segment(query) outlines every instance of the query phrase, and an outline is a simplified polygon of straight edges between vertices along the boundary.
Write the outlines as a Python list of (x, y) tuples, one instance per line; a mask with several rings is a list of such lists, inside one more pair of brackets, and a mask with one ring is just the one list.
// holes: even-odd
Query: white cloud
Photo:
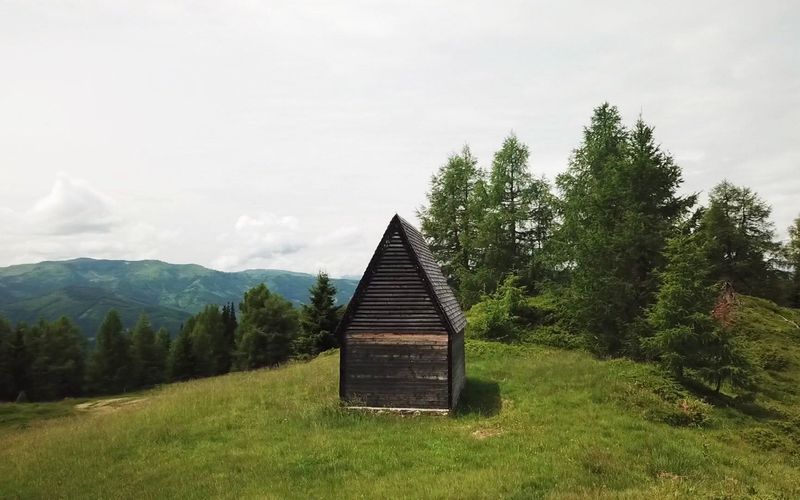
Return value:
[(175, 241), (176, 233), (124, 216), (112, 198), (96, 190), (86, 181), (73, 178), (64, 173), (60, 173), (49, 193), (37, 201), (28, 209), (16, 211), (7, 207), (0, 207), (0, 230), (5, 236), (4, 244), (0, 249), (0, 258), (7, 264), (33, 262), (81, 257), (136, 259), (158, 258), (163, 248)]
[(121, 221), (114, 215), (113, 202), (110, 198), (94, 190), (85, 181), (71, 178), (64, 173), (60, 173), (50, 192), (44, 197), (37, 201), (29, 213), (30, 221), (33, 231), (39, 231), (54, 235), (74, 235), (86, 233), (106, 233), (112, 231), (115, 225)]
[[(533, 171), (552, 179), (564, 169), (594, 106), (606, 100), (618, 106), (629, 124), (640, 114), (656, 127), (656, 137), (684, 169), (685, 192), (706, 192), (723, 177), (751, 187), (773, 205), (775, 225), (781, 233), (798, 214), (800, 151), (796, 146), (800, 109), (798, 1), (746, 2), (676, 0), (667, 6), (643, 2), (545, 2), (401, 1), (377, 2), (269, 1), (192, 2), (151, 0), (88, 2), (4, 2), (0, 19), (0, 168), (5, 182), (0, 183), (1, 266), (41, 255), (75, 257), (92, 250), (107, 255), (154, 255), (164, 260), (226, 267), (262, 266), (361, 274), (389, 218), (396, 212), (410, 219), (423, 200), (430, 176), (449, 154), (467, 142), (484, 167), (510, 129), (531, 146)], [(72, 179), (46, 193), (59, 170), (69, 171)]]
[(238, 270), (254, 268), (267, 268), (299, 270), (313, 273), (319, 270), (325, 270), (335, 275), (346, 274), (354, 264), (347, 258), (361, 253), (356, 250), (361, 243), (362, 233), (360, 229), (354, 226), (336, 228), (329, 232), (318, 234), (311, 227), (305, 226), (295, 217), (268, 213), (260, 213), (255, 215), (245, 214), (238, 217), (233, 227), (233, 232), (220, 234), (217, 240), (224, 243), (226, 247), (219, 256), (212, 261), (212, 267), (227, 270)]

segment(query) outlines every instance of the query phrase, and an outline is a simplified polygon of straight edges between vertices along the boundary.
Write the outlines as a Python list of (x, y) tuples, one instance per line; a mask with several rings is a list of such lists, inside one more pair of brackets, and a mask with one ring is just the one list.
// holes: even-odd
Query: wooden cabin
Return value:
[(337, 331), (340, 342), (340, 398), (351, 407), (446, 411), (455, 408), (465, 381), (464, 331), (466, 320), (454, 295), (420, 232), (405, 220), (396, 215), (391, 220), (349, 304)]

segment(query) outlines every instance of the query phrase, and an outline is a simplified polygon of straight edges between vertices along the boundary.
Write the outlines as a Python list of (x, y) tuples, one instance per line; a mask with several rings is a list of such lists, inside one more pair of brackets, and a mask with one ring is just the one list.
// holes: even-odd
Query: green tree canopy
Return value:
[(301, 325), (300, 333), (296, 343), (297, 354), (315, 355), (326, 350), (337, 347), (338, 343), (334, 333), (338, 322), (338, 309), (336, 305), (336, 289), (327, 274), (323, 272), (319, 272), (315, 283), (309, 291), (309, 303), (303, 305), (300, 313)]
[(593, 337), (600, 352), (615, 354), (627, 350), (635, 352), (638, 334), (634, 328), (650, 303), (658, 285), (654, 272), (663, 263), (662, 250), (672, 228), (694, 202), (694, 197), (679, 197), (676, 192), (682, 180), (680, 169), (668, 154), (655, 143), (652, 127), (639, 120), (630, 132), (624, 127), (618, 109), (608, 104), (604, 104), (596, 109), (589, 125), (584, 131), (583, 142), (574, 152), (567, 172), (559, 176), (557, 183), (563, 195), (562, 205), (563, 221), (560, 231), (557, 251), (572, 274), (564, 302), (564, 307), (572, 327)]
[(275, 365), (287, 360), (292, 352), (292, 346), (299, 329), (299, 317), (289, 301), (276, 294), (271, 293), (263, 283), (245, 292), (244, 301), (240, 304), (241, 320), (238, 331), (237, 345), (238, 365), (239, 369), (250, 369)]
[(89, 383), (92, 390), (98, 393), (121, 393), (133, 387), (135, 383), (134, 376), (134, 368), (130, 350), (130, 339), (124, 330), (120, 315), (116, 310), (110, 309), (101, 325), (95, 340), (95, 348), (90, 358), (89, 369)]
[(149, 319), (145, 313), (141, 313), (132, 333), (131, 342), (131, 354), (133, 363), (134, 385), (138, 387), (148, 387), (160, 383), (164, 381), (164, 373), (163, 358), (161, 358), (156, 345), (156, 336)]
[(776, 271), (773, 260), (779, 252), (780, 246), (774, 239), (774, 227), (770, 219), (771, 207), (749, 188), (736, 186), (724, 180), (712, 189), (709, 196), (709, 204), (701, 223), (706, 240), (712, 272), (712, 276), (715, 280), (728, 282), (740, 293), (764, 296), (776, 300), (774, 286), (776, 279)]
[(443, 272), (450, 283), (458, 289), (464, 276), (472, 272), (481, 260), (477, 239), (478, 226), (482, 218), (482, 211), (485, 197), (484, 174), (478, 167), (477, 160), (472, 154), (469, 147), (465, 145), (460, 153), (451, 155), (447, 161), (431, 179), (431, 186), (427, 196), (428, 203), (417, 211), (421, 224), (421, 230), (434, 254), (441, 263)]

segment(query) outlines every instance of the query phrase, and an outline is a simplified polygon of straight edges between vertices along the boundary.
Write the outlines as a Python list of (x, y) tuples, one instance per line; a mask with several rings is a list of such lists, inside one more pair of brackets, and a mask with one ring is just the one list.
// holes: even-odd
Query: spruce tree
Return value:
[(130, 351), (130, 340), (123, 327), (120, 315), (116, 310), (110, 309), (104, 319), (95, 340), (95, 348), (90, 359), (89, 368), (89, 384), (93, 391), (99, 393), (120, 393), (132, 388), (134, 384), (134, 369)]
[(85, 350), (84, 349), (84, 339), (77, 327), (66, 316), (50, 323), (43, 320), (25, 332), (25, 342), (30, 358), (28, 387), (25, 389), (28, 397), (34, 400), (51, 400), (80, 395), (83, 391)]
[(690, 376), (705, 380), (718, 392), (726, 380), (735, 388), (754, 389), (753, 365), (736, 334), (735, 325), (726, 318), (716, 318), (712, 315), (719, 296), (719, 290), (712, 278), (706, 250), (697, 234), (689, 235), (684, 234), (671, 238), (665, 252), (667, 261), (665, 268), (659, 275), (661, 284), (656, 301), (648, 312), (647, 319), (655, 332), (654, 336), (643, 341), (644, 345), (651, 350), (669, 370), (681, 379)]
[(671, 229), (694, 202), (694, 197), (682, 198), (675, 193), (681, 182), (680, 168), (654, 141), (653, 129), (639, 120), (631, 133), (624, 127), (618, 110), (607, 103), (595, 109), (590, 125), (584, 131), (583, 143), (574, 152), (567, 172), (559, 176), (557, 183), (563, 195), (561, 207), (563, 220), (559, 233), (556, 252), (562, 259), (562, 266), (570, 271), (570, 284), (564, 296), (563, 305), (572, 327), (587, 334), (601, 353), (616, 354), (626, 351), (635, 355), (637, 351), (640, 319), (651, 302), (657, 285), (654, 272), (662, 262), (662, 251)]
[(160, 327), (156, 335), (155, 348), (155, 355), (156, 365), (159, 376), (159, 381), (163, 382), (167, 381), (169, 377), (168, 364), (171, 341), (170, 335), (166, 328)]
[(155, 333), (149, 320), (146, 314), (142, 313), (139, 318), (134, 328), (131, 339), (131, 352), (134, 370), (134, 386), (139, 387), (148, 387), (163, 382), (163, 368), (157, 350)]
[(14, 370), (14, 347), (15, 333), (12, 327), (5, 318), (0, 317), (0, 401), (13, 401), (16, 397), (18, 393), (18, 389), (15, 378)]
[(315, 283), (309, 291), (309, 303), (302, 306), (301, 315), (301, 329), (296, 344), (296, 353), (314, 356), (324, 351), (339, 346), (334, 332), (338, 322), (336, 302), (336, 290), (327, 274), (323, 272), (319, 272)]
[(192, 331), (195, 325), (194, 318), (190, 318), (182, 327), (178, 335), (171, 344), (168, 360), (169, 381), (182, 381), (190, 379), (195, 376), (193, 352), (192, 339)]
[(292, 352), (292, 347), (299, 330), (299, 317), (289, 301), (276, 294), (271, 293), (263, 283), (246, 292), (243, 301), (240, 305), (241, 313), (241, 321), (237, 334), (237, 366), (241, 369), (251, 369), (279, 364), (287, 360)]

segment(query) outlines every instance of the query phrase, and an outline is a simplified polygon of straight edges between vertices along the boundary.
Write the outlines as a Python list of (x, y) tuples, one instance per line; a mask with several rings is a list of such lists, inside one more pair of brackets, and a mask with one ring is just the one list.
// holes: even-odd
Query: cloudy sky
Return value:
[(532, 148), (531, 170), (552, 179), (563, 170), (594, 107), (606, 100), (618, 106), (629, 123), (639, 114), (656, 126), (657, 137), (684, 169), (685, 192), (706, 191), (723, 178), (752, 187), (772, 204), (779, 235), (800, 211), (800, 3), (796, 2), (601, 2), (339, 2), (261, 1), (178, 2), (0, 1), (0, 265), (83, 256), (130, 259), (154, 258), (177, 263), (196, 263), (224, 270), (265, 267), (314, 272), (322, 267), (335, 275), (360, 275), (386, 223), (396, 211), (410, 220), (423, 200), (430, 176), (450, 154), (468, 142), (485, 167), (508, 131), (513, 131)]

